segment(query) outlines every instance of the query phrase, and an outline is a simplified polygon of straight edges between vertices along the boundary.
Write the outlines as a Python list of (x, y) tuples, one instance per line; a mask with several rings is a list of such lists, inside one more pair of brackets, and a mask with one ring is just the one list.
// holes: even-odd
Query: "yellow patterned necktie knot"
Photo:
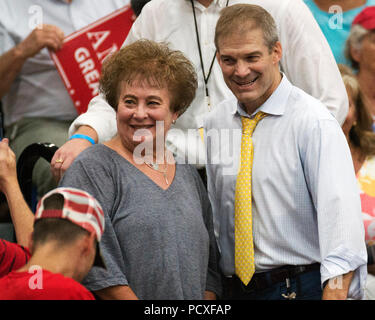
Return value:
[(241, 117), (242, 123), (242, 133), (247, 135), (252, 136), (253, 132), (254, 131), (257, 124), (260, 120), (267, 116), (267, 114), (261, 111), (257, 113), (253, 119), (252, 119), (245, 117)]
[(262, 112), (258, 112), (253, 119), (242, 117), (242, 127), (243, 129), (241, 143), (241, 160), (236, 182), (235, 199), (235, 273), (246, 286), (249, 283), (255, 271), (253, 238), (252, 219), (252, 196), (251, 181), (253, 158), (253, 143), (251, 137), (256, 126), (259, 121), (268, 115)]

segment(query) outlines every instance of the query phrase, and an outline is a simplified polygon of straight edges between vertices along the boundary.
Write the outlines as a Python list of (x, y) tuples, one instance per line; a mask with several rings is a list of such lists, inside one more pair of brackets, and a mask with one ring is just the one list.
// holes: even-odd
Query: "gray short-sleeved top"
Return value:
[(92, 194), (102, 206), (105, 214), (105, 229), (100, 246), (102, 254), (107, 266), (107, 271), (94, 266), (84, 281), (84, 285), (93, 291), (116, 285), (129, 285), (140, 299), (202, 299), (205, 289), (220, 294), (220, 278), (217, 267), (218, 255), (213, 229), (211, 207), (203, 184), (195, 168), (188, 165), (176, 164), (175, 178), (167, 190), (161, 188), (129, 162), (113, 150), (103, 145), (96, 145), (81, 153), (70, 167), (60, 182), (60, 186), (80, 188)]

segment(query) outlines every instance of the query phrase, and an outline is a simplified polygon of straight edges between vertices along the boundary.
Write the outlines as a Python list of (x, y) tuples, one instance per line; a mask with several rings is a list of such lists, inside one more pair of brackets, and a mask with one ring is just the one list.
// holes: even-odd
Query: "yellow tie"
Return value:
[(252, 225), (252, 190), (251, 183), (253, 156), (253, 145), (251, 136), (258, 122), (268, 114), (262, 112), (258, 112), (253, 119), (242, 117), (242, 122), (241, 157), (239, 172), (237, 176), (235, 194), (235, 273), (246, 286), (249, 283), (255, 271), (254, 256), (253, 234)]

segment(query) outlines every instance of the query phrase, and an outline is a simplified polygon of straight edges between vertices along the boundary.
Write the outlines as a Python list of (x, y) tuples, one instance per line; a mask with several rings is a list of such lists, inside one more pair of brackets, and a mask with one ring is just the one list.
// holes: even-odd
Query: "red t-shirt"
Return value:
[(14, 271), (0, 279), (0, 300), (95, 300), (94, 296), (86, 288), (76, 281), (71, 278), (62, 276), (64, 275), (52, 273), (46, 270), (39, 269), (35, 269), (30, 272), (18, 272)]
[(0, 239), (0, 278), (6, 275), (10, 272), (18, 269), (25, 265), (29, 259), (31, 255), (28, 249), (21, 246), (15, 243), (12, 243), (2, 239)]

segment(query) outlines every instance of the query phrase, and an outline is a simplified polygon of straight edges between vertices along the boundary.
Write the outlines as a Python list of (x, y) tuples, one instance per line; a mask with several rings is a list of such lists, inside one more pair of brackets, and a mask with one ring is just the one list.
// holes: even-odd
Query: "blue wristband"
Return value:
[(80, 134), (76, 134), (72, 135), (69, 139), (70, 140), (79, 138), (77, 139), (84, 139), (88, 141), (93, 145), (95, 145), (95, 140), (90, 137), (86, 135)]

